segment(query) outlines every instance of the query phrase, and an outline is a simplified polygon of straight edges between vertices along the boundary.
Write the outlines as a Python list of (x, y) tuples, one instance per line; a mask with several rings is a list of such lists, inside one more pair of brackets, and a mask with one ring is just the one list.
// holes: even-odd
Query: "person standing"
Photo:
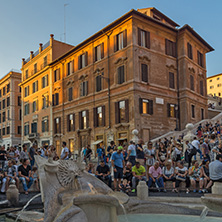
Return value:
[(144, 151), (142, 145), (143, 145), (143, 141), (141, 138), (136, 146), (136, 155), (137, 153), (136, 157), (136, 161), (139, 162), (140, 162), (141, 165), (144, 165)]
[(63, 160), (68, 160), (69, 158), (69, 150), (67, 146), (66, 147), (66, 143), (64, 140), (62, 143), (62, 148), (63, 146), (60, 157), (62, 161)]
[(209, 166), (210, 179), (214, 182), (222, 182), (222, 154), (218, 154), (216, 157), (216, 160), (210, 163)]
[[(200, 155), (200, 159), (202, 159), (202, 153), (200, 149), (200, 143), (195, 136), (194, 139), (191, 144), (195, 147), (197, 151)], [(196, 160), (196, 155), (194, 155), (194, 160)]]
[(36, 148), (37, 148), (36, 144), (33, 144), (33, 146), (31, 146), (28, 152), (28, 154), (30, 161), (31, 167), (33, 167), (35, 162), (35, 160), (34, 156), (36, 152)]
[[(25, 194), (28, 194), (28, 190), (31, 186), (33, 183), (33, 178), (31, 176), (31, 166), (29, 164), (29, 159), (23, 159), (23, 163), (18, 168), (19, 180), (22, 182), (24, 191), (25, 191)], [(28, 182), (28, 186), (27, 184)]]
[(211, 161), (210, 158), (209, 152), (210, 153), (208, 142), (208, 138), (206, 137), (205, 136), (204, 141), (205, 142), (201, 143), (201, 146), (202, 152), (204, 159), (209, 159), (207, 160)]
[(122, 177), (123, 178), (124, 159), (122, 152), (123, 148), (124, 147), (120, 146), (116, 149), (118, 150), (112, 154), (111, 160), (112, 166), (114, 170), (114, 190), (117, 191), (117, 182), (118, 184), (118, 188), (121, 182)]
[(134, 142), (132, 141), (130, 141), (130, 144), (128, 148), (128, 153), (127, 160), (132, 163), (132, 166), (134, 166), (136, 161), (136, 147)]

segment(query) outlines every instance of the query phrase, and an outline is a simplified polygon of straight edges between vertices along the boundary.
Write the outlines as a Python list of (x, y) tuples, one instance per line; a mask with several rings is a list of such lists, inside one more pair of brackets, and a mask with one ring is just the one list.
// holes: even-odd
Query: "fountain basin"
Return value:
[(119, 202), (115, 197), (106, 195), (98, 194), (89, 195), (85, 194), (87, 195), (82, 195), (78, 196), (73, 199), (73, 203), (76, 207), (77, 206), (83, 210), (89, 222), (103, 222), (105, 221), (108, 222), (116, 222), (118, 221), (117, 216), (117, 207), (119, 207)]
[(202, 203), (210, 209), (214, 211), (221, 212), (222, 212), (222, 195), (214, 194), (205, 194), (201, 199)]

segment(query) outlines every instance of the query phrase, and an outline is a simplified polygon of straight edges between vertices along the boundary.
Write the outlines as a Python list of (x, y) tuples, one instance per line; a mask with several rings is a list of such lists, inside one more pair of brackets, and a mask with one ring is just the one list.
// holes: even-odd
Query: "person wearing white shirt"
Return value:
[(69, 150), (66, 146), (66, 142), (63, 142), (62, 144), (63, 150), (62, 148), (61, 155), (60, 156), (61, 160), (68, 160), (69, 158)]
[[(191, 144), (195, 147), (197, 151), (200, 155), (200, 159), (202, 159), (202, 153), (200, 149), (200, 143), (195, 136), (194, 139)], [(196, 160), (196, 155), (194, 155), (194, 160)]]

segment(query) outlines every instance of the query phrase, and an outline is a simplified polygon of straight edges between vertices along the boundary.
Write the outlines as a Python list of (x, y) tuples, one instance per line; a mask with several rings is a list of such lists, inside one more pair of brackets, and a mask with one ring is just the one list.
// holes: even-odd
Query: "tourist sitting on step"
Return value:
[(15, 180), (17, 188), (19, 187), (19, 180), (16, 174), (16, 169), (13, 165), (13, 164), (12, 160), (9, 160), (8, 163), (9, 164), (5, 166), (3, 170), (4, 174), (4, 179), (3, 177), (1, 192), (6, 192), (9, 186), (9, 183), (13, 180)]
[(171, 161), (167, 161), (165, 164), (165, 165), (162, 170), (163, 173), (164, 187), (166, 187), (166, 182), (168, 181), (172, 181), (173, 185), (173, 189), (172, 192), (175, 192), (175, 182), (176, 180), (175, 175), (175, 171), (173, 166), (172, 168), (172, 163)]
[(95, 172), (94, 168), (95, 168), (93, 163), (91, 162), (90, 161), (86, 167), (86, 171), (90, 174), (94, 176), (95, 176)]
[(159, 165), (159, 164), (158, 160), (157, 163), (156, 161), (153, 167), (152, 165), (149, 169), (149, 175), (148, 186), (150, 188), (154, 182), (155, 184), (156, 188), (157, 186), (158, 191), (161, 191), (166, 192), (166, 190), (164, 188), (163, 178), (162, 175), (162, 171)]
[(188, 171), (186, 167), (184, 165), (183, 161), (179, 161), (177, 164), (177, 167), (175, 168), (176, 182), (175, 187), (176, 187), (175, 191), (178, 192), (178, 189), (181, 182), (186, 182), (186, 193), (189, 193), (190, 180), (188, 176)]
[(214, 182), (222, 182), (222, 154), (219, 154), (216, 156), (216, 160), (210, 163), (209, 165), (210, 179)]
[(136, 162), (132, 169), (133, 178), (132, 179), (132, 188), (135, 189), (136, 189), (137, 183), (140, 181), (147, 181), (146, 175), (146, 171), (144, 167), (144, 166), (141, 165), (140, 162)]
[[(3, 183), (4, 175), (3, 169), (1, 167), (0, 169), (0, 185)], [(1, 193), (3, 193), (6, 191), (4, 190), (3, 189), (4, 192), (2, 192), (2, 190), (1, 188)]]
[(208, 191), (212, 185), (213, 183), (211, 179), (210, 180), (209, 169), (209, 165), (210, 161), (207, 159), (206, 159), (202, 161), (202, 166), (200, 170), (200, 180), (203, 181), (203, 188), (205, 188), (201, 191), (205, 192), (209, 192)]
[(132, 186), (132, 180), (133, 176), (132, 171), (132, 163), (128, 161), (126, 164), (126, 165), (123, 170), (123, 179), (126, 179), (128, 184), (131, 186)]
[(120, 192), (122, 192), (128, 194), (130, 191), (131, 193), (131, 188), (127, 180), (125, 179), (122, 180), (124, 181), (120, 184), (119, 185)]
[(161, 141), (159, 144), (159, 149), (156, 150), (156, 159), (159, 161), (161, 169), (163, 166), (164, 166), (167, 160), (167, 150), (165, 146)]
[(189, 169), (188, 174), (190, 178), (191, 186), (192, 188), (194, 193), (197, 192), (197, 182), (199, 182), (199, 193), (200, 193), (204, 192), (202, 191), (203, 187), (203, 180), (200, 180), (200, 169), (199, 164), (196, 159), (192, 161), (192, 165)]
[(99, 165), (97, 166), (96, 171), (96, 177), (101, 180), (105, 183), (108, 183), (108, 185), (111, 189), (111, 183), (112, 181), (110, 173), (110, 169), (108, 165), (105, 164), (104, 160), (101, 160)]
[(33, 178), (31, 176), (31, 168), (30, 164), (29, 159), (24, 159), (22, 163), (22, 165), (20, 165), (18, 169), (19, 179), (22, 183), (23, 184), (23, 188), (25, 192), (25, 194), (28, 194), (28, 190), (31, 186), (33, 182)]

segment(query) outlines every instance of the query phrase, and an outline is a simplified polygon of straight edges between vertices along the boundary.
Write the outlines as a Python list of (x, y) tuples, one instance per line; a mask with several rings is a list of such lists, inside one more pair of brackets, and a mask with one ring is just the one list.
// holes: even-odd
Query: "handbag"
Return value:
[(186, 177), (182, 177), (177, 175), (176, 178), (178, 180), (185, 182), (186, 181)]

